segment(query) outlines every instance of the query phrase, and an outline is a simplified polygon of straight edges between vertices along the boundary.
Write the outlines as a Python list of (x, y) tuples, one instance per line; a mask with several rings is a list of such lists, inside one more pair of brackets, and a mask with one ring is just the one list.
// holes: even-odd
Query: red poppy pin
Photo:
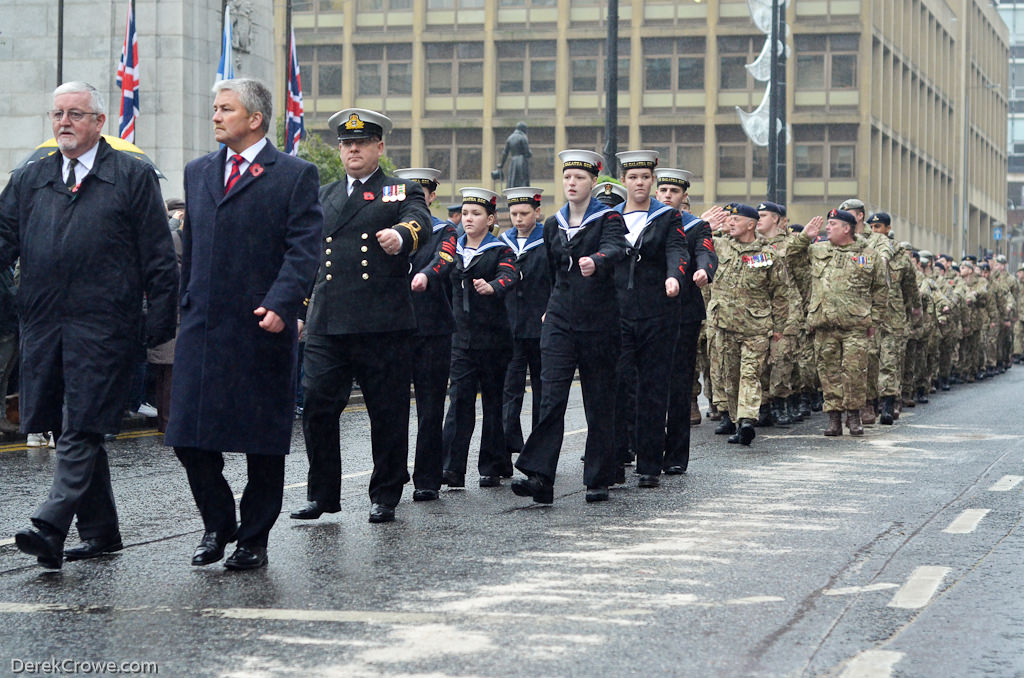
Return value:
[(375, 197), (373, 192), (368, 191), (363, 193), (363, 197), (364, 201), (370, 201), (374, 200)]
[(78, 192), (81, 185), (80, 183), (71, 188), (71, 192), (74, 194)]
[(250, 167), (250, 173), (255, 177), (259, 177), (264, 171), (264, 167), (257, 163), (253, 163)]

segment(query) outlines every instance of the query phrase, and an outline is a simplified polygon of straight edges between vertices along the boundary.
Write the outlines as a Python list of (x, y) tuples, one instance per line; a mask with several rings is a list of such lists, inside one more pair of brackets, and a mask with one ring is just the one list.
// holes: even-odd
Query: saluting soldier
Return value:
[[(621, 327), (621, 352), (619, 357), (615, 433), (619, 464), (627, 462), (631, 443), (635, 452), (640, 487), (653, 488), (659, 485), (663, 462), (670, 368), (679, 325), (679, 294), (683, 278), (688, 276), (689, 253), (679, 211), (650, 197), (658, 155), (656, 151), (635, 150), (617, 153), (622, 170), (628, 199), (614, 209), (624, 216), (628, 246), (625, 258), (615, 266), (615, 276)], [(632, 409), (624, 405), (628, 400), (635, 404)]]
[(464, 487), (469, 445), (475, 425), (475, 406), (477, 392), (481, 394), (482, 426), (478, 466), (480, 487), (499, 487), (501, 475), (511, 475), (511, 462), (506, 446), (502, 423), (502, 389), (512, 345), (512, 335), (503, 298), (518, 280), (514, 254), (509, 246), (490, 232), (496, 221), (497, 194), (484, 188), (468, 187), (462, 189), (464, 235), (459, 238), (456, 247), (456, 261), (450, 272), (455, 320), (451, 359), (449, 397), (450, 403), (443, 434), (445, 447), (443, 482), (451, 488)]
[[(532, 390), (531, 429), (536, 425), (540, 417), (542, 388), (540, 339), (542, 318), (550, 295), (552, 276), (544, 247), (543, 226), (540, 222), (542, 189), (531, 187), (515, 187), (504, 190), (512, 227), (499, 236), (515, 253), (519, 280), (511, 293), (504, 295), (513, 337), (513, 347), (505, 378), (503, 394), (503, 425), (509, 454), (517, 454), (523, 449), (524, 437), (520, 419), (528, 371)], [(503, 476), (511, 476), (511, 465)]]
[(563, 166), (563, 189), (568, 203), (544, 223), (544, 241), (554, 282), (542, 327), (541, 341), (543, 384), (541, 415), (515, 465), (527, 476), (514, 479), (511, 487), (518, 496), (529, 496), (539, 503), (552, 503), (555, 474), (564, 432), (564, 416), (574, 375), (578, 366), (588, 430), (584, 459), (584, 478), (587, 502), (608, 500), (608, 486), (615, 480), (614, 427), (616, 362), (619, 350), (619, 316), (613, 277), (614, 265), (625, 256), (624, 222), (621, 216), (590, 195), (601, 168), (601, 155), (591, 151), (571, 149), (558, 153)]
[(773, 311), (775, 297), (786, 297), (786, 288), (792, 285), (787, 273), (779, 275), (772, 269), (781, 265), (771, 247), (756, 235), (756, 227), (759, 217), (757, 210), (747, 204), (733, 204), (729, 221), (732, 238), (719, 238), (715, 244), (720, 263), (709, 313), (718, 332), (716, 353), (711, 357), (719, 361), (721, 378), (715, 381), (716, 400), (723, 405), (722, 421), (718, 429), (733, 433), (728, 442), (750, 445), (755, 436), (754, 426), (762, 401), (762, 375), (765, 369), (771, 341), (778, 341), (788, 328), (789, 316), (779, 318)]
[(699, 218), (689, 213), (688, 192), (691, 174), (685, 170), (673, 168), (656, 168), (657, 200), (679, 210), (688, 251), (690, 273), (683, 278), (680, 291), (679, 330), (673, 353), (667, 416), (663, 470), (668, 475), (682, 474), (688, 469), (691, 424), (700, 423), (700, 411), (696, 403), (696, 394), (700, 387), (696, 377), (698, 342), (706, 315), (702, 290), (713, 281), (718, 268), (718, 258), (714, 248), (710, 223), (724, 220), (725, 212), (716, 205)]
[(863, 238), (856, 238), (854, 231), (857, 221), (850, 212), (834, 209), (829, 212), (827, 226), (828, 242), (814, 243), (824, 221), (820, 216), (814, 217), (792, 244), (794, 257), (808, 257), (812, 284), (807, 323), (813, 331), (820, 378), (824, 395), (824, 408), (829, 416), (829, 425), (823, 433), (827, 436), (842, 436), (842, 412), (846, 410), (848, 427), (852, 436), (864, 435), (860, 415), (866, 399), (866, 384), (863, 377), (870, 348), (869, 340), (873, 337), (886, 303), (885, 263)]
[[(442, 424), (448, 380), (454, 319), (452, 314), (449, 272), (453, 264), (457, 238), (454, 224), (431, 215), (432, 231), (411, 257), (410, 285), (417, 328), (413, 342), (413, 353), (417, 358), (411, 362), (412, 380), (415, 394), (417, 425), (414, 468), (412, 476), (414, 486), (413, 501), (437, 500), (442, 481), (443, 459)], [(418, 182), (423, 188), (427, 208), (435, 199), (440, 171), (432, 168), (409, 168), (394, 171), (398, 178)]]
[(369, 481), (370, 523), (393, 522), (404, 484), (408, 481), (409, 365), (413, 359), (411, 338), (417, 328), (408, 276), (411, 255), (428, 239), (432, 226), (420, 183), (387, 176), (379, 166), (385, 147), (384, 138), (393, 126), (389, 118), (372, 110), (349, 108), (332, 115), (328, 124), (338, 131), (340, 152), (347, 177), (321, 188), (319, 197), (325, 213), (321, 261), (307, 313), (304, 384), (305, 400), (303, 428), (310, 465), (306, 506), (292, 514), (292, 518), (311, 519), (340, 510), (341, 468), (339, 418), (348, 403), (354, 381), (359, 381), (370, 420), (374, 469)]

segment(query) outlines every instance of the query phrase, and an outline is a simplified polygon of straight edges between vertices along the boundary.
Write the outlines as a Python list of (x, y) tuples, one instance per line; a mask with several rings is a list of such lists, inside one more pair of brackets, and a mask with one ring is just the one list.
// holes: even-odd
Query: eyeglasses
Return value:
[(94, 112), (74, 110), (74, 109), (65, 111), (57, 109), (59, 110), (51, 110), (47, 112), (47, 117), (54, 122), (59, 122), (63, 119), (65, 115), (73, 122), (80, 122), (85, 116), (90, 115), (96, 116), (99, 113)]

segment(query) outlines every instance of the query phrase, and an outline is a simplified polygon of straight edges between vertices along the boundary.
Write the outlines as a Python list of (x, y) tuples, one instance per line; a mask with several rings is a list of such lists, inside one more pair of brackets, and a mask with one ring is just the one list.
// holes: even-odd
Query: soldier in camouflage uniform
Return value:
[(887, 304), (878, 333), (878, 344), (879, 348), (877, 392), (881, 402), (880, 414), (894, 416), (895, 399), (900, 397), (907, 343), (908, 319), (919, 319), (921, 312), (916, 269), (903, 243), (894, 243), (891, 239), (891, 218), (886, 212), (877, 212), (867, 220), (875, 236), (875, 249), (881, 252), (884, 247), (890, 248), (887, 259)]
[[(943, 261), (941, 257), (934, 261), (930, 275), (934, 281), (947, 305), (946, 323), (939, 326), (940, 333), (937, 366), (938, 386), (943, 391), (949, 391), (951, 387), (953, 365), (959, 350), (959, 342), (962, 335), (962, 297), (947, 275), (948, 263)], [(953, 271), (948, 272), (954, 276)]]
[(738, 426), (728, 442), (749, 445), (755, 436), (754, 424), (761, 404), (762, 395), (761, 376), (764, 371), (771, 341), (780, 339), (785, 330), (788, 318), (773, 318), (773, 298), (784, 295), (791, 282), (786, 272), (780, 275), (777, 268), (783, 266), (769, 246), (756, 236), (757, 211), (749, 205), (732, 205), (729, 223), (731, 238), (716, 238), (715, 249), (719, 257), (719, 268), (708, 313), (718, 333), (711, 348), (712, 361), (717, 359), (719, 375), (714, 377), (715, 398), (722, 410), (722, 423), (716, 431)]
[(985, 306), (985, 317), (987, 321), (982, 326), (981, 343), (983, 359), (982, 368), (982, 378), (987, 378), (995, 375), (996, 347), (998, 328), (1001, 317), (999, 308), (1001, 300), (1000, 290), (988, 280), (991, 273), (991, 268), (987, 260), (978, 264), (977, 274), (987, 290)]
[(866, 400), (866, 384), (864, 377), (870, 343), (886, 306), (885, 262), (865, 239), (855, 237), (856, 218), (845, 210), (831, 210), (828, 215), (827, 229), (829, 239), (827, 243), (811, 244), (822, 227), (823, 219), (817, 216), (809, 222), (802, 234), (793, 241), (793, 257), (807, 257), (809, 263), (812, 283), (807, 320), (814, 332), (819, 374), (825, 396), (825, 409), (829, 416), (829, 425), (824, 432), (826, 436), (842, 436), (842, 410), (847, 412), (847, 425), (852, 435), (864, 435), (860, 414)]
[(943, 284), (934, 277), (934, 254), (925, 250), (918, 252), (919, 288), (922, 301), (922, 315), (925, 319), (926, 326), (925, 335), (925, 374), (923, 379), (918, 385), (924, 388), (926, 393), (930, 392), (933, 388), (942, 386), (939, 370), (940, 357), (943, 340), (947, 333), (952, 313), (951, 303), (945, 292)]
[(989, 284), (997, 290), (997, 312), (999, 316), (996, 328), (995, 365), (998, 372), (1003, 373), (1010, 366), (1010, 355), (1012, 351), (1012, 329), (1017, 307), (1016, 296), (1017, 280), (1006, 273), (1006, 255), (998, 254), (990, 264), (992, 269), (989, 278)]
[(984, 379), (983, 337), (983, 328), (988, 326), (988, 295), (987, 284), (975, 271), (977, 257), (969, 256), (960, 263), (960, 275), (965, 289), (968, 311), (964, 331), (961, 356), (961, 370), (967, 383), (972, 383), (979, 379)]
[(1018, 308), (1016, 319), (1014, 323), (1014, 340), (1013, 347), (1014, 361), (1020, 364), (1022, 356), (1024, 356), (1024, 315), (1020, 312), (1024, 303), (1024, 263), (1019, 265), (1015, 275), (1018, 283), (1017, 310)]
[(774, 276), (783, 277), (792, 284), (784, 293), (773, 297), (773, 317), (787, 319), (784, 324), (786, 329), (781, 338), (771, 343), (768, 368), (762, 376), (763, 400), (759, 417), (760, 423), (786, 427), (799, 420), (798, 409), (791, 406), (790, 397), (794, 392), (793, 377), (797, 343), (801, 328), (804, 323), (802, 299), (793, 274), (793, 267), (788, 255), (789, 231), (786, 225), (784, 206), (765, 200), (757, 206), (759, 217), (756, 229), (758, 234), (772, 249), (776, 265), (772, 268)]
[[(803, 319), (797, 341), (793, 380), (796, 392), (791, 398), (793, 407), (797, 409), (801, 420), (809, 418), (812, 411), (821, 411), (821, 402), (818, 398), (820, 387), (813, 344), (813, 335), (807, 326), (806, 315), (810, 292), (810, 269), (790, 257), (791, 271), (801, 297), (801, 315)], [(803, 231), (803, 225), (791, 225), (790, 229), (794, 238)]]

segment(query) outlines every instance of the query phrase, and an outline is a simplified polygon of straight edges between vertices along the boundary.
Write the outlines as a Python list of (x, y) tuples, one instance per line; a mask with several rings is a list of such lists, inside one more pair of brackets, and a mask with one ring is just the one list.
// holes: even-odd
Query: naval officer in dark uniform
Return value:
[[(457, 238), (455, 224), (432, 216), (432, 233), (412, 256), (410, 274), (413, 305), (417, 322), (417, 330), (413, 341), (416, 358), (411, 365), (417, 416), (417, 429), (413, 478), (414, 488), (413, 501), (437, 500), (442, 482), (443, 458), (442, 427), (454, 327), (449, 276), (454, 260)], [(435, 198), (440, 171), (432, 168), (408, 168), (394, 171), (397, 177), (422, 184), (428, 208)]]
[(579, 367), (588, 431), (584, 460), (584, 479), (587, 502), (608, 500), (608, 486), (614, 481), (613, 422), (615, 399), (616, 362), (619, 351), (619, 316), (612, 269), (626, 255), (623, 217), (590, 195), (601, 168), (601, 155), (587, 150), (561, 151), (563, 187), (568, 203), (544, 223), (544, 238), (549, 264), (555, 275), (553, 289), (544, 318), (541, 337), (543, 385), (541, 415), (515, 465), (527, 476), (514, 479), (512, 489), (519, 496), (531, 496), (536, 503), (553, 503), (553, 484), (564, 433), (564, 417), (574, 374)]
[(329, 126), (338, 130), (340, 151), (347, 177), (321, 188), (320, 199), (324, 212), (321, 262), (307, 313), (303, 387), (305, 394), (303, 429), (310, 465), (306, 506), (291, 514), (294, 519), (313, 519), (340, 510), (340, 484), (341, 476), (339, 418), (349, 399), (354, 380), (361, 386), (370, 421), (374, 469), (369, 481), (370, 523), (390, 522), (409, 476), (407, 472), (411, 341), (416, 325), (409, 282), (410, 256), (428, 239), (432, 226), (420, 183), (386, 176), (379, 165), (385, 147), (383, 140), (393, 125), (386, 116), (364, 109), (346, 109), (330, 117)]
[[(509, 216), (513, 227), (502, 233), (501, 238), (516, 254), (516, 265), (520, 278), (514, 289), (505, 297), (513, 338), (513, 348), (505, 378), (503, 400), (503, 420), (507, 446), (510, 453), (519, 453), (523, 447), (524, 439), (520, 418), (525, 391), (527, 371), (529, 371), (532, 394), (532, 427), (536, 426), (540, 416), (542, 387), (540, 338), (541, 322), (551, 291), (552, 280), (549, 264), (544, 247), (543, 224), (538, 222), (541, 212), (542, 189), (531, 187), (516, 187), (503, 190), (509, 209)], [(511, 464), (507, 475), (511, 476)]]

